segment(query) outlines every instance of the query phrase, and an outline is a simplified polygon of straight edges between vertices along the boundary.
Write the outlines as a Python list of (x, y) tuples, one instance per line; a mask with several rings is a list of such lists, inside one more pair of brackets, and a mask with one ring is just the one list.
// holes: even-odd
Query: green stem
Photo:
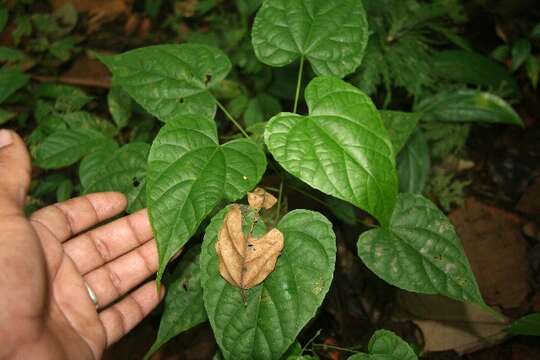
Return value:
[(300, 90), (302, 79), (304, 61), (304, 57), (302, 56), (300, 60), (300, 65), (299, 69), (297, 82), (295, 96), (293, 111), (295, 114), (297, 111), (298, 102), (299, 100)]
[(302, 349), (300, 354), (303, 354), (306, 349), (314, 342), (317, 337), (319, 337), (322, 331), (322, 329), (319, 329), (313, 337), (306, 343)]
[(236, 120), (227, 110), (215, 97), (214, 99), (217, 105), (225, 115), (238, 129), (243, 135), (244, 136), (249, 139), (249, 135), (247, 133), (243, 128)]
[(313, 346), (316, 347), (320, 348), (324, 350), (329, 349), (337, 350), (346, 352), (355, 353), (359, 353), (359, 351), (332, 345), (324, 344), (320, 344), (314, 343)]
[(276, 214), (274, 223), (277, 224), (280, 215), (282, 198), (283, 188), (284, 183), (282, 178), (280, 183), (278, 199), (277, 204)]

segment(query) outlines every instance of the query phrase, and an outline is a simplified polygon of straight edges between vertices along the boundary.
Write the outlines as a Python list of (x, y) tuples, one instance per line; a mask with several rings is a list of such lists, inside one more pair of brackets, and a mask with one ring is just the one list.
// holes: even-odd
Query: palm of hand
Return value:
[[(117, 193), (99, 193), (77, 198), (39, 210), (29, 220), (21, 213), (30, 171), (26, 171), (25, 180), (16, 184), (8, 182), (0, 187), (0, 262), (4, 268), (0, 276), (0, 357), (29, 358), (66, 358), (87, 359), (100, 358), (105, 348), (123, 336), (156, 306), (160, 299), (153, 281), (145, 284), (123, 297), (155, 272), (157, 264), (157, 253), (147, 215), (144, 210), (83, 233), (86, 230), (120, 213), (126, 206), (125, 196)], [(87, 283), (94, 291), (98, 300), (98, 307), (92, 302), (86, 287)]]

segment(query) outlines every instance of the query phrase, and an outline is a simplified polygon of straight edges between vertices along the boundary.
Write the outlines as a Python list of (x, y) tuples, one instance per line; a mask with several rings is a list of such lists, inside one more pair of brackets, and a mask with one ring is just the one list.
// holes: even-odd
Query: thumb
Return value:
[(31, 167), (30, 158), (25, 143), (15, 132), (8, 130), (0, 129), (0, 216), (22, 214), (24, 207), (26, 195), (30, 183)]

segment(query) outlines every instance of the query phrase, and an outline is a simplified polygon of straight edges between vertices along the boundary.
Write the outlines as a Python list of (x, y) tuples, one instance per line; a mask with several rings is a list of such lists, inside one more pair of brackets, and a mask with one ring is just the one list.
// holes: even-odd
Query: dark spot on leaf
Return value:
[(205, 77), (205, 84), (207, 85), (212, 79), (212, 75), (208, 74), (206, 74)]
[(184, 103), (185, 99), (184, 101), (184, 98), (180, 98), (179, 101), (180, 103)]
[(186, 291), (188, 291), (188, 289), (187, 282), (183, 282), (182, 284), (182, 288)]
[(138, 187), (140, 185), (140, 181), (135, 177), (132, 179), (132, 183), (134, 187)]

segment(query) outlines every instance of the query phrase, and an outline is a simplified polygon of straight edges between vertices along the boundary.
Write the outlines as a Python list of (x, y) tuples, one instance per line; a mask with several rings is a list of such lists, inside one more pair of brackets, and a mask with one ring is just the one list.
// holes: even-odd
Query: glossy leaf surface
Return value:
[(107, 191), (118, 191), (124, 193), (128, 200), (128, 205), (127, 212), (131, 213), (146, 207), (146, 200), (145, 179), (148, 154), (150, 149), (150, 145), (143, 143), (130, 143), (115, 151), (106, 148), (100, 151), (97, 151), (85, 157), (81, 163), (80, 170), (80, 176), (83, 193), (87, 193)]
[(150, 350), (146, 354), (145, 359), (147, 359), (163, 345), (170, 340), (181, 333), (207, 320), (207, 316), (202, 297), (203, 295), (200, 278), (200, 246), (195, 246), (186, 253), (174, 270), (167, 287), (167, 291), (164, 302), (164, 310), (161, 319), (157, 337)]
[(523, 126), (522, 122), (519, 116), (509, 104), (501, 98), (493, 94), (472, 90), (460, 90), (452, 92), (443, 92), (423, 100), (418, 106), (418, 110), (424, 112), (423, 120), (430, 121), (461, 122), (475, 122), (498, 123), (511, 124)]
[(423, 191), (426, 184), (429, 173), (431, 160), (430, 157), (428, 144), (422, 132), (417, 129), (413, 134), (402, 151), (399, 155), (397, 161), (397, 167), (399, 182), (399, 191), (403, 193), (414, 193), (421, 194)]
[(374, 333), (369, 342), (368, 347), (369, 354), (357, 354), (349, 357), (349, 360), (417, 360), (418, 358), (413, 350), (408, 343), (392, 332), (385, 330), (379, 330)]
[(380, 111), (381, 118), (387, 130), (394, 149), (394, 154), (399, 154), (403, 147), (407, 142), (417, 125), (421, 117), (421, 114), (395, 111)]
[[(276, 227), (284, 234), (285, 245), (274, 270), (262, 284), (247, 291), (247, 301), (244, 305), (240, 290), (230, 285), (221, 277), (215, 247), (218, 229), (222, 226), (227, 208), (214, 217), (206, 230), (201, 257), (201, 276), (206, 310), (216, 338), (225, 359), (279, 359), (294, 341), (299, 332), (314, 315), (321, 304), (329, 288), (333, 274), (336, 252), (335, 236), (330, 222), (318, 213), (305, 210), (296, 210), (285, 215)], [(256, 236), (266, 233), (266, 229), (262, 227)]]
[(367, 267), (384, 280), (393, 285), (406, 290), (428, 294), (441, 294), (457, 300), (484, 305), (483, 301), (473, 274), (456, 232), (447, 217), (430, 201), (420, 195), (410, 194), (400, 194), (389, 227), (370, 230), (360, 235), (358, 243), (358, 254)]
[(212, 118), (216, 110), (215, 102), (208, 89), (226, 77), (231, 68), (231, 63), (225, 54), (217, 48), (196, 44), (182, 44), (178, 45), (158, 45), (132, 50), (122, 54), (113, 56), (100, 56), (101, 61), (105, 63), (112, 73), (115, 84), (120, 86), (136, 101), (151, 114), (166, 122), (170, 119), (185, 114), (195, 114), (202, 115)]
[(353, 86), (333, 77), (318, 77), (311, 81), (306, 90), (305, 98), (310, 112), (308, 116), (302, 116), (290, 113), (281, 113), (269, 120), (265, 133), (265, 142), (273, 156), (287, 171), (318, 190), (356, 205), (374, 216), (383, 224), (387, 224), (394, 206), (397, 189), (397, 181), (394, 154), (387, 132), (375, 107), (369, 97)]
[(252, 41), (257, 58), (264, 63), (271, 66), (283, 66), (303, 57), (310, 62), (315, 73), (319, 75), (333, 75), (341, 78), (353, 72), (361, 64), (368, 37), (368, 26), (365, 12), (361, 1), (351, 0), (334, 1), (318, 0), (266, 0), (256, 15), (252, 31)]
[(160, 261), (158, 277), (159, 280), (168, 261), (189, 239), (195, 232), (201, 223), (221, 200), (233, 201), (242, 197), (258, 183), (266, 168), (266, 157), (261, 148), (249, 140), (241, 139), (232, 141), (219, 146), (216, 125), (213, 119), (199, 116), (186, 115), (168, 123), (160, 131), (154, 141), (150, 152), (147, 177), (147, 191), (149, 214), (157, 242)]

